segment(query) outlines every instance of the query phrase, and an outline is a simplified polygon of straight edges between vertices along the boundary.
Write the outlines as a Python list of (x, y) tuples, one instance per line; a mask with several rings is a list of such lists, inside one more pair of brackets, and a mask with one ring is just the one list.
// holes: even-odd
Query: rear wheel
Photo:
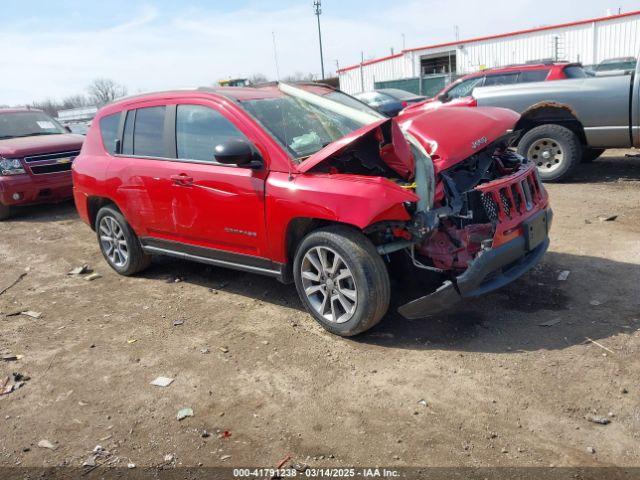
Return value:
[(590, 163), (598, 158), (604, 153), (605, 149), (599, 148), (584, 148), (582, 155), (582, 163)]
[(346, 227), (337, 226), (314, 231), (304, 238), (297, 250), (294, 263), (294, 276), (297, 290), (304, 305), (311, 314), (324, 328), (332, 333), (343, 336), (353, 336), (368, 330), (380, 321), (388, 309), (390, 298), (389, 276), (385, 264), (370, 240), (361, 233)]
[(148, 267), (152, 258), (144, 252), (137, 237), (124, 217), (117, 209), (111, 206), (107, 206), (100, 209), (96, 218), (96, 231), (100, 248), (105, 259), (114, 270), (122, 275), (128, 276), (139, 272)]
[(547, 124), (533, 128), (524, 135), (518, 145), (518, 153), (524, 156), (537, 167), (541, 180), (548, 182), (559, 181), (568, 177), (580, 162), (582, 151), (580, 142), (576, 134), (568, 128), (553, 124)]
[(4, 220), (10, 217), (11, 211), (10, 207), (1, 203), (0, 204), (0, 221)]

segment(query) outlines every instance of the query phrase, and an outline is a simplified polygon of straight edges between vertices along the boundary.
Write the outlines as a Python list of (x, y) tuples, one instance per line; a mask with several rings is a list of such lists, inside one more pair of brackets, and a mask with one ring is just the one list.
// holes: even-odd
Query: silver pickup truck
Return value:
[(634, 73), (627, 75), (604, 77), (591, 77), (557, 81), (529, 83), (507, 86), (477, 88), (472, 92), (478, 106), (492, 106), (508, 108), (517, 111), (522, 115), (515, 129), (523, 132), (518, 142), (518, 152), (537, 165), (541, 179), (545, 181), (557, 181), (568, 177), (580, 163), (594, 161), (606, 148), (619, 148), (640, 147), (640, 61)]

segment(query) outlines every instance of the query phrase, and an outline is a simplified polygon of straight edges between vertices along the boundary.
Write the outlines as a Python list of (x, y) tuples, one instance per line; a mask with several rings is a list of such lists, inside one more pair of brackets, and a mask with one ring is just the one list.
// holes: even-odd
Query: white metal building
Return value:
[(452, 74), (460, 75), (486, 68), (496, 67), (542, 59), (555, 59), (594, 65), (607, 58), (631, 56), (637, 56), (640, 51), (640, 10), (626, 13), (550, 26), (546, 26), (513, 32), (408, 49), (394, 55), (367, 61), (338, 70), (341, 90), (351, 94), (373, 89), (376, 82), (413, 78), (436, 74)]

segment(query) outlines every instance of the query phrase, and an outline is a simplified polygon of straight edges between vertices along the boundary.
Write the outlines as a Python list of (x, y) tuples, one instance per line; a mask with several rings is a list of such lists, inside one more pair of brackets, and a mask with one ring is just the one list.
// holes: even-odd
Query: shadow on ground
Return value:
[(622, 156), (605, 156), (598, 159), (591, 163), (581, 164), (577, 167), (575, 172), (572, 176), (566, 183), (613, 183), (623, 181), (640, 181), (640, 157), (634, 158), (630, 158)]
[[(372, 344), (387, 348), (417, 349), (441, 349), (507, 353), (511, 352), (562, 349), (584, 343), (588, 337), (594, 340), (605, 339), (621, 333), (632, 333), (640, 328), (640, 303), (637, 295), (633, 295), (633, 288), (640, 283), (640, 266), (600, 258), (548, 252), (543, 263), (517, 281), (498, 291), (473, 301), (461, 304), (439, 315), (422, 320), (407, 321), (395, 311), (400, 302), (397, 297), (385, 318), (373, 329), (349, 340), (357, 343)], [(276, 280), (261, 276), (202, 265), (169, 258), (156, 258), (152, 267), (143, 274), (146, 278), (169, 282), (180, 281), (260, 300), (276, 305), (304, 311), (293, 285), (282, 285)], [(558, 281), (558, 271), (568, 267), (572, 273), (567, 281)], [(273, 317), (274, 323), (279, 321), (278, 317)]]

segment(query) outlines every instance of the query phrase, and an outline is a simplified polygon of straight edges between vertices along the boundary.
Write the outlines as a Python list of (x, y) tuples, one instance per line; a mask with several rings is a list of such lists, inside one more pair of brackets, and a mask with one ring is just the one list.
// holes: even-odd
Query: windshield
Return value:
[(66, 130), (57, 122), (48, 115), (43, 112), (35, 111), (27, 111), (25, 112), (20, 112), (0, 113), (0, 139), (4, 139), (42, 135), (53, 135), (66, 133)]
[(250, 100), (242, 102), (243, 107), (259, 121), (269, 133), (288, 149), (294, 159), (298, 163), (333, 142), (366, 125), (385, 117), (373, 113), (364, 105), (344, 101), (344, 97), (335, 96), (331, 99), (282, 83), (279, 88), (283, 91), (283, 96), (272, 98)]

